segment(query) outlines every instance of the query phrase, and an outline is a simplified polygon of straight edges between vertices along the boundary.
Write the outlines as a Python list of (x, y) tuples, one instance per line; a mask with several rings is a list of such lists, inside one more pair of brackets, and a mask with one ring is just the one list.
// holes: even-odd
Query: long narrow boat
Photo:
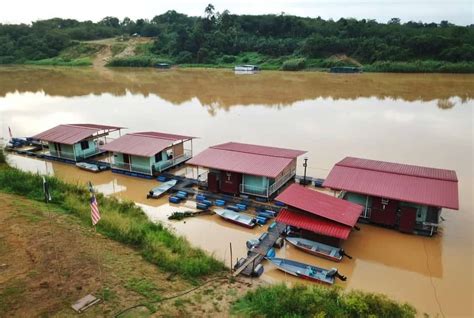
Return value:
[(178, 180), (170, 180), (168, 181), (161, 184), (161, 185), (150, 190), (148, 196), (147, 194), (147, 198), (158, 198), (160, 197), (169, 190), (176, 185), (177, 181)]
[(255, 227), (256, 223), (255, 219), (248, 215), (235, 212), (231, 210), (225, 209), (215, 209), (214, 212), (224, 219), (228, 221), (248, 228), (252, 228)]
[(351, 257), (346, 254), (342, 248), (335, 247), (321, 243), (302, 238), (296, 237), (286, 237), (286, 239), (289, 243), (302, 250), (313, 255), (327, 259), (337, 262), (340, 262), (344, 256)]
[(273, 263), (278, 269), (291, 275), (308, 280), (316, 282), (330, 285), (334, 284), (336, 277), (344, 281), (348, 278), (343, 275), (339, 274), (337, 269), (335, 268), (330, 269), (330, 270), (310, 265), (287, 259), (270, 257), (266, 258)]
[(78, 162), (80, 163), (76, 163), (76, 166), (81, 169), (84, 170), (94, 172), (100, 172), (106, 170), (105, 166), (101, 165), (94, 164), (85, 162)]

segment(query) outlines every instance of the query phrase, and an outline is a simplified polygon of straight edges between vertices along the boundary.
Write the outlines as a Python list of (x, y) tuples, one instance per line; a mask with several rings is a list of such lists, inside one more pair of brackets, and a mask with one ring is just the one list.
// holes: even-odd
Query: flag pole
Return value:
[[(92, 223), (96, 237), (97, 235), (97, 228), (96, 224), (98, 223), (100, 219), (100, 215), (97, 202), (97, 199), (95, 195), (95, 191), (93, 187), (93, 185), (91, 181), (89, 181), (90, 200), (91, 210), (91, 217)], [(99, 274), (99, 279), (102, 291), (102, 300), (105, 304), (105, 296), (104, 283), (100, 262), (100, 253), (98, 244), (95, 244), (95, 249)]]

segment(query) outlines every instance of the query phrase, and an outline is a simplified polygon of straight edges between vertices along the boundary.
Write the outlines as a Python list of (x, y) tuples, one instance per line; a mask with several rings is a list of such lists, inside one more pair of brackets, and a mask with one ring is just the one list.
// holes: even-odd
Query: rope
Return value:
[(228, 280), (228, 277), (220, 277), (207, 281), (202, 284), (185, 291), (175, 295), (168, 297), (152, 302), (150, 302), (146, 304), (137, 304), (133, 306), (124, 309), (118, 313), (113, 316), (116, 318), (120, 316), (126, 312), (139, 307), (146, 307), (150, 304), (154, 304), (162, 302), (180, 297), (190, 293), (209, 284), (210, 283), (221, 280)]
[(428, 254), (425, 243), (425, 240), (423, 240), (423, 245), (426, 257), (426, 263), (428, 271), (430, 275), (430, 282), (433, 288), (434, 292), (435, 299), (438, 305), (442, 317), (445, 317), (445, 315), (443, 311), (437, 294), (437, 290), (434, 284), (433, 280), (432, 275), (429, 264)]

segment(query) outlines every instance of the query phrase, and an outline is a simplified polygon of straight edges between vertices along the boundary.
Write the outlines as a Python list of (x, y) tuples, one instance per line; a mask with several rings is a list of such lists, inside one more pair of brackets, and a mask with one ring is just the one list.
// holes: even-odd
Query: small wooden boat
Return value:
[(214, 209), (215, 213), (219, 215), (221, 217), (228, 221), (248, 228), (251, 228), (255, 227), (256, 223), (255, 219), (252, 217), (248, 215), (235, 212), (231, 210), (225, 209)]
[(336, 277), (344, 281), (348, 278), (343, 275), (339, 274), (337, 269), (335, 268), (330, 269), (330, 270), (310, 265), (287, 259), (271, 257), (266, 258), (273, 263), (278, 269), (287, 273), (294, 276), (316, 282), (330, 285), (334, 284)]
[(147, 194), (147, 198), (158, 198), (160, 197), (169, 190), (176, 185), (177, 181), (178, 180), (170, 180), (168, 181), (161, 184), (161, 185), (150, 190), (148, 196)]
[(343, 256), (347, 256), (349, 258), (353, 258), (343, 252), (345, 251), (341, 248), (335, 247), (321, 243), (302, 238), (296, 237), (286, 237), (286, 239), (289, 243), (302, 250), (313, 255), (331, 260), (336, 262), (340, 262), (342, 260)]
[(107, 168), (106, 166), (100, 165), (84, 162), (78, 162), (80, 163), (76, 163), (76, 166), (81, 169), (84, 170), (92, 172), (100, 172), (106, 170)]

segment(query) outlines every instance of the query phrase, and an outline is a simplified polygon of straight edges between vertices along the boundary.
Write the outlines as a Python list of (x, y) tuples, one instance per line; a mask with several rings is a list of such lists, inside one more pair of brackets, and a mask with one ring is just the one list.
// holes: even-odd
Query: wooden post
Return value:
[(230, 272), (232, 275), (233, 269), (233, 265), (232, 263), (233, 257), (232, 253), (233, 255), (232, 248), (232, 244), (230, 241)]

